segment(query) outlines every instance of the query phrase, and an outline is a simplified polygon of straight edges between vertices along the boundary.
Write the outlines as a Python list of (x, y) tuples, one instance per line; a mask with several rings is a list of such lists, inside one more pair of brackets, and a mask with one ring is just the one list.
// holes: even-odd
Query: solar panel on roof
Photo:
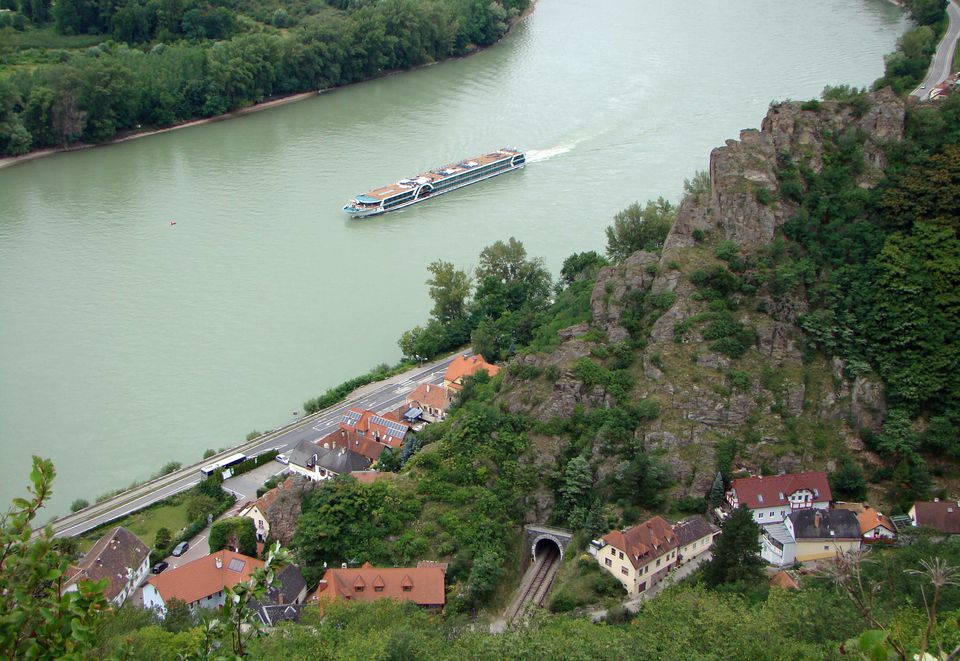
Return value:
[(242, 572), (245, 565), (245, 561), (235, 558), (230, 560), (228, 564), (228, 569), (237, 572)]

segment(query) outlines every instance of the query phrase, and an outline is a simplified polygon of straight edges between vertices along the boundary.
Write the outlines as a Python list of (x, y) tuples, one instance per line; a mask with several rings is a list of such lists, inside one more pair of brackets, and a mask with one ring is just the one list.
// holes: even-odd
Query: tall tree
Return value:
[(466, 313), (466, 303), (471, 291), (471, 281), (469, 275), (463, 269), (456, 269), (452, 263), (439, 260), (433, 262), (428, 266), (428, 270), (433, 276), (427, 280), (430, 295), (434, 302), (432, 314), (439, 322), (444, 323), (464, 317)]
[(50, 497), (55, 471), (51, 461), (34, 456), (29, 499), (15, 498), (12, 507), (0, 519), (0, 651), (0, 656), (7, 658), (86, 658), (96, 642), (94, 623), (108, 605), (103, 595), (107, 581), (79, 581), (76, 590), (62, 592), (70, 559), (54, 537), (49, 526), (35, 535), (30, 524)]
[(614, 215), (614, 223), (606, 228), (607, 242), (606, 252), (613, 261), (622, 261), (635, 252), (641, 250), (656, 252), (660, 250), (676, 216), (676, 206), (661, 197), (654, 201), (649, 201), (642, 208), (639, 203), (635, 203)]
[(706, 566), (704, 573), (705, 582), (711, 587), (743, 581), (756, 581), (762, 576), (763, 561), (760, 557), (760, 528), (754, 520), (751, 512), (745, 505), (741, 505), (731, 515), (723, 525), (722, 532), (713, 551), (713, 558)]

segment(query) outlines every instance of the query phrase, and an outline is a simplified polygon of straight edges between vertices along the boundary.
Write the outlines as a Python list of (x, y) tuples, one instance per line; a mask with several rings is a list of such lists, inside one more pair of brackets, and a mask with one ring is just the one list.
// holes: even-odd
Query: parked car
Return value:
[(185, 541), (180, 543), (176, 546), (172, 552), (172, 556), (179, 557), (183, 555), (189, 548), (189, 543)]
[(288, 455), (284, 454), (281, 453), (276, 456), (276, 461), (280, 462), (281, 464), (288, 465), (290, 460)]
[(159, 574), (163, 572), (170, 564), (165, 561), (161, 561), (155, 564), (154, 564), (150, 571), (154, 574)]

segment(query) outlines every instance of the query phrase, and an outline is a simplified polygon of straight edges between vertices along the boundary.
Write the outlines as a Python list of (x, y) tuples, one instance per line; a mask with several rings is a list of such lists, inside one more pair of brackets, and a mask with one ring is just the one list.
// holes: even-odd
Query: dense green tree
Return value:
[(226, 548), (251, 557), (257, 557), (257, 546), (256, 529), (253, 519), (249, 517), (230, 517), (214, 522), (209, 533), (209, 548), (212, 553)]
[(9, 658), (85, 658), (96, 642), (95, 625), (99, 616), (108, 606), (103, 594), (107, 581), (79, 580), (76, 590), (62, 592), (71, 558), (61, 551), (49, 526), (35, 534), (30, 525), (50, 497), (55, 472), (51, 461), (34, 457), (28, 499), (17, 498), (0, 521), (0, 654)]
[(578, 507), (587, 508), (592, 500), (593, 484), (593, 476), (588, 462), (584, 456), (578, 455), (567, 462), (562, 474), (561, 480), (559, 485), (555, 516), (560, 522), (567, 522)]
[(158, 549), (166, 549), (170, 544), (172, 540), (172, 533), (167, 527), (160, 527), (156, 532), (154, 546)]
[(593, 250), (572, 254), (564, 260), (560, 273), (560, 282), (568, 286), (571, 285), (574, 281), (580, 278), (588, 278), (593, 277), (600, 268), (609, 264), (608, 260)]
[(676, 209), (673, 204), (661, 197), (656, 201), (648, 201), (644, 207), (636, 202), (615, 215), (613, 225), (607, 227), (607, 254), (613, 261), (622, 261), (635, 252), (641, 250), (659, 252), (676, 216)]
[(707, 585), (714, 587), (724, 584), (758, 581), (762, 575), (763, 562), (760, 557), (760, 529), (754, 520), (751, 512), (744, 504), (733, 511), (722, 527), (722, 532), (713, 549), (713, 557), (704, 569), (704, 579)]
[(850, 456), (844, 456), (835, 470), (830, 474), (829, 479), (832, 493), (836, 496), (845, 500), (860, 501), (865, 500), (867, 496), (867, 483), (862, 468)]
[(466, 315), (467, 301), (471, 291), (472, 284), (468, 275), (464, 270), (455, 268), (452, 263), (439, 260), (428, 265), (428, 270), (433, 276), (427, 280), (430, 296), (434, 302), (432, 313), (433, 317), (441, 323), (448, 323), (453, 320), (462, 318)]
[(714, 480), (707, 496), (707, 501), (708, 507), (712, 510), (718, 507), (723, 503), (725, 495), (725, 485), (722, 473), (718, 471), (715, 476)]

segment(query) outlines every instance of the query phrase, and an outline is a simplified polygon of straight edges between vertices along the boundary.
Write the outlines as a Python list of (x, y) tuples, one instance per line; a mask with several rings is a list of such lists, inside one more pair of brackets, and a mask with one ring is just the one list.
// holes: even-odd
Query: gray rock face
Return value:
[(617, 343), (626, 340), (628, 336), (628, 331), (619, 324), (623, 310), (622, 300), (629, 291), (647, 289), (653, 281), (656, 268), (660, 257), (654, 253), (639, 251), (628, 258), (621, 265), (606, 267), (600, 270), (591, 298), (592, 324), (606, 334), (610, 343)]

